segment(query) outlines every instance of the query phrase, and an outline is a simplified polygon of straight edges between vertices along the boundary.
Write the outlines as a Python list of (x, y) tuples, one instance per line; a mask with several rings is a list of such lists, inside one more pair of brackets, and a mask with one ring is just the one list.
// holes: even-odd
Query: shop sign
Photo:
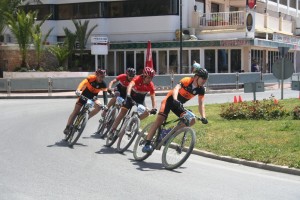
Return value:
[(273, 41), (285, 43), (292, 44), (300, 46), (300, 38), (298, 37), (292, 36), (276, 33), (274, 33), (273, 36)]
[(220, 42), (220, 46), (245, 46), (250, 45), (250, 41), (248, 40), (223, 40), (221, 41)]

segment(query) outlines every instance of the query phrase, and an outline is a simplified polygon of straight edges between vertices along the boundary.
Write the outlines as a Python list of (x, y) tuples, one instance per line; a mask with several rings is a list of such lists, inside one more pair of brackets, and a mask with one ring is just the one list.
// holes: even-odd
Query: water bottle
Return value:
[(161, 129), (161, 133), (159, 138), (159, 142), (163, 140), (163, 139), (171, 130), (171, 128), (167, 129), (163, 129), (165, 128)]

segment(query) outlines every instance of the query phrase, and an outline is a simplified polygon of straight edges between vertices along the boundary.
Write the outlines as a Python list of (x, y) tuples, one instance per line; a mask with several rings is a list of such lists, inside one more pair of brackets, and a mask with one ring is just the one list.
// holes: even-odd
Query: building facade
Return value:
[[(190, 73), (193, 61), (197, 61), (211, 73), (251, 72), (251, 65), (255, 64), (259, 66), (260, 71), (267, 73), (272, 72), (272, 67), (275, 61), (282, 56), (279, 51), (278, 47), (285, 47), (289, 49), (288, 53), (284, 56), (289, 58), (294, 65), (295, 72), (300, 72), (300, 0), (257, 0), (255, 6), (247, 6), (247, 0), (120, 0), (103, 1), (88, 0), (27, 0), (24, 7), (28, 10), (39, 10), (38, 20), (51, 13), (51, 18), (45, 22), (42, 30), (46, 33), (51, 27), (55, 27), (49, 38), (49, 44), (55, 44), (63, 41), (65, 37), (63, 29), (66, 27), (73, 31), (76, 31), (71, 19), (90, 21), (89, 26), (98, 25), (92, 34), (95, 35), (108, 37), (109, 42), (107, 55), (90, 56), (90, 69), (99, 67), (107, 69), (109, 75), (116, 75), (124, 72), (127, 67), (133, 67), (140, 71), (144, 68), (147, 44), (149, 39), (152, 44), (152, 55), (155, 68), (158, 74), (183, 73)], [(9, 32), (5, 32), (5, 43), (13, 43), (14, 41)], [(86, 47), (86, 52), (90, 52), (91, 44), (90, 39)], [(182, 27), (182, 43), (180, 39), (180, 27)]]

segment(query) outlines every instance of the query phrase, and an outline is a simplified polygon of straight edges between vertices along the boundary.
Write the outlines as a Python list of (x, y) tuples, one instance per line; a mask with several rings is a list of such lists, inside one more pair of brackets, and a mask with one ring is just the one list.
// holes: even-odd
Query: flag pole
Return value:
[(179, 72), (181, 75), (182, 71), (182, 0), (180, 0), (180, 12), (179, 10), (180, 14), (180, 57), (179, 61), (180, 59), (179, 68)]

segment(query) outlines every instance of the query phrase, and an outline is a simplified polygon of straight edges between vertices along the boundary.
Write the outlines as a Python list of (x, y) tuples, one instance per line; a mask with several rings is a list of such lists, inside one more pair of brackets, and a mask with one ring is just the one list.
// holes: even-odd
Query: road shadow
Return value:
[(79, 146), (86, 147), (88, 146), (81, 143), (77, 143), (72, 146), (70, 146), (68, 142), (62, 139), (61, 141), (55, 142), (55, 143), (51, 145), (47, 145), (47, 147), (68, 147), (72, 149), (74, 149), (74, 146)]
[(117, 153), (117, 149), (115, 148), (103, 146), (104, 147), (99, 150), (100, 151), (98, 151), (94, 153), (101, 154), (113, 154)]
[(81, 138), (86, 139), (99, 139), (104, 140), (104, 138), (101, 138), (99, 134), (92, 134), (89, 136), (85, 136)]
[[(142, 161), (137, 161), (133, 159), (129, 159), (132, 164), (136, 166), (139, 166), (135, 169), (142, 171), (149, 171), (160, 170), (164, 170), (176, 173), (183, 173), (175, 169), (171, 170), (169, 170), (165, 169), (161, 163), (146, 162)], [(178, 169), (182, 169), (185, 167), (181, 167)]]

